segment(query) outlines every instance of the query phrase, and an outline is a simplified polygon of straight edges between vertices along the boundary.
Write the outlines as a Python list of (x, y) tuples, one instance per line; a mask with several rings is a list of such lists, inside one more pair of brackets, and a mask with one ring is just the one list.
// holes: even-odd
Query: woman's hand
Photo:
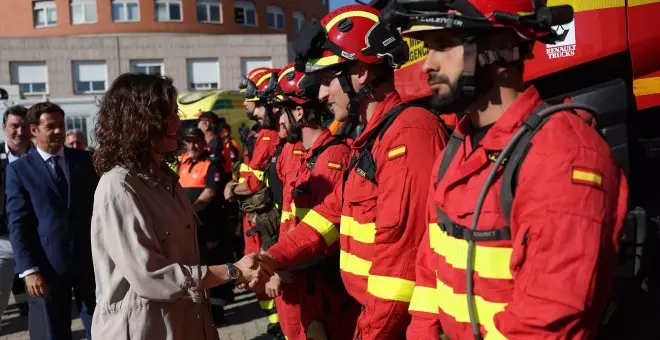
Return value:
[(234, 265), (241, 271), (241, 276), (237, 282), (237, 284), (246, 283), (251, 290), (262, 291), (265, 285), (274, 273), (274, 268), (268, 263), (263, 263), (261, 255), (254, 253), (245, 256)]

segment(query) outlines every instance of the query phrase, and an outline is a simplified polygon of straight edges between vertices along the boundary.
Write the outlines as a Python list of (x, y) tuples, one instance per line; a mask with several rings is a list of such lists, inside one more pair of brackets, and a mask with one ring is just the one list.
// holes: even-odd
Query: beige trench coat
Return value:
[(191, 205), (175, 177), (160, 183), (129, 174), (124, 168), (117, 167), (102, 176), (95, 193), (92, 223), (92, 251), (96, 281), (97, 306), (93, 315), (92, 336), (94, 340), (126, 340), (130, 339), (161, 340), (216, 340), (218, 336), (207, 301), (201, 303), (191, 300), (196, 294), (198, 284), (207, 271), (207, 266), (200, 266), (195, 219)]

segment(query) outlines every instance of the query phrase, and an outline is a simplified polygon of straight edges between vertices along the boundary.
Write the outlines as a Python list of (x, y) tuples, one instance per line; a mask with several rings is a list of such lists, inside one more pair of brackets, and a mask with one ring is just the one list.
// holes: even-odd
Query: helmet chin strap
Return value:
[(265, 108), (266, 111), (264, 119), (262, 124), (262, 128), (270, 130), (276, 130), (276, 120), (274, 116), (272, 105), (268, 104), (263, 104)]
[(361, 134), (363, 127), (359, 120), (359, 112), (360, 103), (366, 98), (373, 99), (375, 90), (382, 81), (382, 77), (378, 75), (369, 83), (365, 84), (357, 91), (354, 90), (350, 80), (350, 63), (345, 63), (341, 66), (341, 70), (337, 76), (343, 91), (349, 96), (349, 101), (347, 109), (348, 113), (347, 120), (344, 124), (346, 124), (337, 135), (342, 136), (356, 137)]
[(302, 123), (295, 120), (291, 109), (287, 108), (282, 108), (287, 116), (291, 127), (287, 131), (287, 135), (286, 140), (290, 143), (296, 143), (302, 140)]
[(464, 56), (464, 68), (458, 81), (455, 89), (453, 89), (451, 98), (448, 98), (440, 103), (436, 104), (438, 110), (444, 112), (464, 112), (475, 98), (484, 90), (477, 80), (477, 71), (488, 65), (500, 64), (504, 65), (522, 60), (524, 56), (519, 47), (507, 49), (494, 49), (479, 51), (476, 41), (475, 36), (463, 36)]

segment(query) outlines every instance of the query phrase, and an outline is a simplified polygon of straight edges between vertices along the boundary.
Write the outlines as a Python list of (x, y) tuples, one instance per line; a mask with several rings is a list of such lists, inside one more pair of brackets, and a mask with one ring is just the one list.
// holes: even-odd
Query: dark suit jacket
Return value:
[(69, 203), (65, 202), (59, 193), (48, 165), (35, 148), (22, 158), (8, 165), (6, 177), (7, 216), (11, 242), (14, 250), (16, 263), (16, 272), (20, 273), (36, 266), (47, 280), (63, 275), (93, 275), (91, 256), (90, 233), (94, 194), (98, 180), (91, 160), (90, 153), (64, 147), (64, 153), (69, 173)]

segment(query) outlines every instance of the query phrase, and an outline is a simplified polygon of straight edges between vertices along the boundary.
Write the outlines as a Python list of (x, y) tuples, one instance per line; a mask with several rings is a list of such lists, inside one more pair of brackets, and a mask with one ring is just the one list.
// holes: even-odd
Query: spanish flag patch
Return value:
[(388, 150), (388, 160), (392, 160), (402, 156), (406, 154), (407, 152), (407, 148), (405, 145), (401, 145), (392, 148)]
[(265, 136), (261, 139), (264, 141), (269, 141), (272, 139), (268, 136)]
[(341, 170), (342, 169), (342, 165), (339, 163), (332, 162), (328, 162), (328, 168), (337, 170)]
[(293, 155), (300, 156), (304, 155), (304, 154), (303, 150), (295, 150), (294, 148), (293, 153)]
[(592, 186), (597, 188), (601, 188), (603, 183), (603, 175), (598, 171), (590, 169), (577, 167), (573, 167), (572, 174), (572, 182), (575, 184), (579, 184)]

